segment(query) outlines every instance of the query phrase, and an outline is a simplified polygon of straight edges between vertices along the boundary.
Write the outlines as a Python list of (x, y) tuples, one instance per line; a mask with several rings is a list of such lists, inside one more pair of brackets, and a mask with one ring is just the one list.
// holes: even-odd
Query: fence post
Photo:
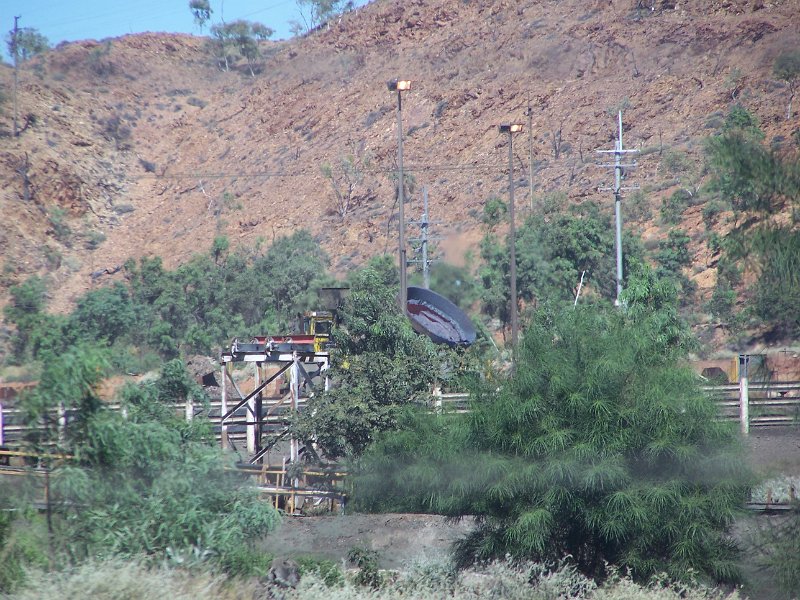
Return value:
[(0, 446), (4, 446), (4, 427), (3, 410), (3, 406), (1, 402), (0, 405)]
[(749, 355), (743, 354), (739, 356), (739, 412), (741, 431), (744, 436), (749, 435), (749, 390), (748, 373)]
[(221, 369), (221, 391), (220, 414), (220, 434), (221, 446), (223, 449), (227, 449), (228, 443), (228, 435), (227, 426), (223, 420), (223, 418), (227, 412), (227, 387), (226, 383), (227, 367), (228, 363), (223, 361)]
[(190, 395), (187, 395), (185, 403), (185, 418), (188, 423), (193, 419), (194, 413), (194, 407), (192, 399)]
[(57, 406), (57, 423), (58, 439), (59, 443), (63, 443), (65, 438), (67, 423), (67, 417), (65, 405), (60, 400)]
[[(247, 403), (246, 408), (246, 444), (248, 454), (253, 455), (256, 451), (256, 412), (255, 408), (256, 402), (254, 395)], [(254, 365), (254, 383), (253, 390), (257, 389), (260, 384), (260, 371), (257, 361)]]

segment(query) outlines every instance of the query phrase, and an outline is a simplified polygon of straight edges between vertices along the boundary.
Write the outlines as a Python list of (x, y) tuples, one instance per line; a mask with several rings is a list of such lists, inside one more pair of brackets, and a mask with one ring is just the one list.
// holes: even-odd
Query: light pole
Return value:
[(509, 228), (510, 262), (511, 333), (512, 355), (512, 360), (515, 364), (517, 347), (518, 331), (517, 298), (516, 282), (515, 223), (513, 157), (513, 134), (523, 131), (523, 124), (500, 124), (499, 133), (506, 133), (508, 137), (509, 179)]
[(402, 109), (402, 92), (411, 90), (411, 81), (395, 79), (387, 82), (389, 92), (397, 92), (397, 124), (398, 146), (398, 187), (399, 221), (398, 243), (399, 247), (400, 290), (399, 301), (400, 310), (404, 315), (407, 309), (407, 263), (405, 239), (404, 192)]

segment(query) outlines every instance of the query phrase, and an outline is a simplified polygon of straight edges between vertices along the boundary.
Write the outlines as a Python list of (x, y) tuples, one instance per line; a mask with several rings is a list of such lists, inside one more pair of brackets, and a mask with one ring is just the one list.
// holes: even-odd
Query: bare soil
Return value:
[(441, 516), (414, 514), (352, 514), (347, 515), (286, 518), (277, 531), (263, 541), (263, 550), (279, 556), (299, 556), (310, 555), (337, 561), (345, 560), (349, 551), (355, 547), (373, 550), (378, 554), (380, 567), (390, 569), (399, 569), (410, 566), (417, 561), (442, 557), (447, 554), (453, 542), (468, 533), (472, 526), (472, 519), (465, 519), (457, 523), (449, 522)]

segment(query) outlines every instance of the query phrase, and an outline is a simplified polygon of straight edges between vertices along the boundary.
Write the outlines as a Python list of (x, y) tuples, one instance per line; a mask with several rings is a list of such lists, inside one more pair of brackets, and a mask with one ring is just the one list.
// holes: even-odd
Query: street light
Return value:
[(401, 92), (411, 90), (411, 81), (395, 79), (387, 82), (388, 91), (397, 93), (397, 121), (398, 143), (398, 191), (399, 213), (399, 231), (398, 235), (400, 279), (400, 290), (399, 303), (401, 312), (405, 314), (407, 307), (407, 264), (405, 238), (404, 195), (403, 152), (402, 103)]
[(498, 132), (508, 134), (509, 178), (509, 213), (510, 275), (511, 317), (512, 359), (515, 364), (516, 358), (518, 331), (516, 272), (515, 233), (514, 187), (513, 166), (513, 134), (521, 132), (523, 129), (523, 124), (501, 124)]

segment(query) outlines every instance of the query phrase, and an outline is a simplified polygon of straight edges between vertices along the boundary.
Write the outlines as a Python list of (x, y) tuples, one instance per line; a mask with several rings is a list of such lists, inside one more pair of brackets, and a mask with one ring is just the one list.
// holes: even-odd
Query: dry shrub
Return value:
[[(57, 573), (37, 572), (29, 574), (26, 587), (13, 595), (14, 600), (84, 600), (90, 598), (94, 600), (162, 600), (166, 598), (173, 600), (251, 600), (256, 594), (257, 582), (232, 581), (227, 578), (197, 571), (163, 568), (149, 568), (136, 561), (118, 559), (101, 562), (87, 562), (78, 567)], [(3, 600), (11, 600), (12, 596), (2, 596)]]
[(458, 600), (477, 599), (532, 600), (738, 600), (737, 591), (730, 594), (697, 586), (673, 585), (659, 582), (644, 588), (625, 577), (617, 577), (600, 587), (568, 566), (550, 569), (534, 563), (513, 563), (498, 561), (479, 569), (456, 572), (447, 564), (434, 562), (415, 566), (400, 575), (384, 577), (384, 585), (376, 589), (355, 584), (353, 577), (330, 586), (316, 573), (305, 574), (296, 590), (269, 589), (259, 580), (232, 579), (192, 570), (148, 568), (138, 562), (112, 560), (105, 562), (91, 562), (74, 569), (58, 573), (35, 573), (29, 577), (27, 587), (13, 597), (19, 600), (109, 600), (113, 599), (160, 600), (245, 600), (280, 597), (289, 600), (436, 600), (443, 598)]

